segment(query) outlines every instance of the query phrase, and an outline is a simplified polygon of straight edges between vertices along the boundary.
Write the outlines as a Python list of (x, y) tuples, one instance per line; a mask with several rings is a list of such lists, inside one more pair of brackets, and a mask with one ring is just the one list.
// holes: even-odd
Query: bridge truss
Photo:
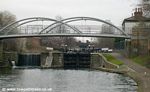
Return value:
[[(129, 35), (125, 33), (125, 31), (119, 28), (111, 23), (108, 22), (97, 18), (87, 17), (73, 17), (64, 19), (59, 21), (51, 18), (37, 17), (33, 17), (31, 18), (27, 18), (19, 20), (10, 24), (0, 29), (0, 39), (13, 38), (33, 37), (95, 37), (112, 38), (124, 38), (129, 39), (130, 37), (131, 36), (127, 36)], [(111, 34), (104, 34), (96, 32), (84, 32), (82, 31), (78, 28), (74, 26), (69, 24), (70, 23), (75, 22), (77, 21), (93, 21), (103, 23), (108, 25), (118, 30), (117, 34), (115, 34), (115, 32)], [(18, 28), (24, 25), (30, 24), (31, 23), (36, 22), (39, 21), (43, 21), (50, 22), (52, 23), (48, 23), (46, 27), (42, 28), (39, 32), (37, 31), (33, 33), (32, 32), (26, 33), (24, 32), (23, 34), (22, 30), (19, 30)], [(16, 30), (18, 31), (16, 32), (12, 32)]]

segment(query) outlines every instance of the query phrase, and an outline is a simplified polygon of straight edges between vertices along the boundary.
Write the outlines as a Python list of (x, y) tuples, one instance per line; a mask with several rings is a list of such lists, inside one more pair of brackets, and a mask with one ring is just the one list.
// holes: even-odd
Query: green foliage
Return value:
[(125, 39), (123, 38), (115, 38), (115, 48), (118, 49), (124, 49)]
[(103, 54), (103, 55), (108, 61), (112, 63), (120, 66), (121, 65), (123, 65), (123, 61), (122, 63), (121, 61), (116, 59), (116, 58), (109, 54)]
[(130, 58), (135, 62), (139, 64), (147, 67), (150, 68), (150, 56), (139, 56), (135, 57)]

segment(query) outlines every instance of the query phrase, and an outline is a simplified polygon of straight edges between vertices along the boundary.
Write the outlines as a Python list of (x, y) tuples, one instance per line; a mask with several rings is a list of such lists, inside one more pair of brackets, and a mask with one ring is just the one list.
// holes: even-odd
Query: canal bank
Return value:
[(137, 84), (138, 86), (138, 90), (136, 91), (141, 92), (149, 92), (150, 90), (150, 82), (149, 75), (150, 77), (149, 71), (148, 69), (132, 62), (132, 61), (126, 58), (120, 54), (118, 53), (112, 53), (111, 55), (113, 56), (124, 63), (125, 64), (116, 69), (108, 69), (100, 67), (96, 68), (97, 69), (103, 71), (118, 73), (120, 73), (126, 76), (128, 76), (132, 78)]
[(150, 70), (149, 69), (134, 62), (128, 58), (123, 55), (119, 53), (112, 53), (111, 55), (118, 59), (119, 60), (120, 60), (134, 72), (129, 73), (131, 72), (128, 72), (129, 75), (135, 79), (135, 81), (137, 81), (139, 87), (138, 92), (149, 92), (150, 90)]
[(143, 90), (143, 83), (141, 82), (143, 82), (138, 74), (127, 66), (125, 65), (121, 65), (123, 66), (118, 67), (120, 68), (114, 69), (105, 68), (99, 67), (93, 69), (98, 70), (106, 72), (114, 73), (121, 74), (125, 76), (127, 76), (133, 79), (133, 80), (138, 84), (133, 86), (138, 86), (138, 88), (137, 92), (146, 92), (144, 91)]
[[(101, 57), (101, 60), (102, 58), (104, 62), (105, 60), (105, 63), (109, 64), (107, 65), (109, 66), (106, 65), (106, 67), (101, 66), (99, 67), (91, 67), (94, 69), (107, 72), (121, 74), (125, 76), (128, 76), (134, 80), (134, 81), (138, 84), (134, 86), (138, 86), (138, 88), (137, 92), (146, 92), (150, 92), (148, 91), (149, 90), (145, 91), (143, 84), (144, 86), (143, 82), (144, 83), (142, 79), (141, 80), (141, 75), (140, 75), (135, 71), (127, 66), (128, 65), (123, 65), (119, 66), (112, 63), (108, 61), (107, 60), (102, 54), (96, 53), (94, 53)], [(97, 63), (95, 62), (96, 65), (98, 65), (98, 61)], [(98, 58), (97, 56), (96, 60)], [(111, 67), (109, 67), (110, 66), (111, 64)]]

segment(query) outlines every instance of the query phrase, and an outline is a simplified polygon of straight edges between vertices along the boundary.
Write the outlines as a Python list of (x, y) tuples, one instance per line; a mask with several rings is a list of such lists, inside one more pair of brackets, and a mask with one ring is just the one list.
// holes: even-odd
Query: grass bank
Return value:
[(150, 68), (150, 56), (136, 56), (138, 57), (134, 57), (130, 58), (133, 59), (131, 60), (139, 64), (148, 68)]
[(108, 60), (108, 61), (112, 63), (120, 66), (121, 65), (123, 65), (123, 62), (119, 60), (112, 56), (113, 55), (107, 54), (106, 53), (102, 55)]

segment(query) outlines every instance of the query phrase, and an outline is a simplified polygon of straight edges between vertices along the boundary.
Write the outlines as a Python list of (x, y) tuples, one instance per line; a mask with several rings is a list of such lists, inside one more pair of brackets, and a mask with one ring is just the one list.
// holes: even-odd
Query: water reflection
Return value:
[(109, 73), (97, 71), (79, 70), (60, 70), (46, 69), (40, 70), (42, 69), (14, 69), (12, 70), (6, 70), (0, 71), (0, 89), (3, 88), (38, 88), (36, 87), (43, 88), (52, 88), (52, 91), (50, 92), (136, 92), (137, 86), (135, 86), (136, 84), (133, 80), (128, 77), (124, 77), (124, 76), (112, 73)]

